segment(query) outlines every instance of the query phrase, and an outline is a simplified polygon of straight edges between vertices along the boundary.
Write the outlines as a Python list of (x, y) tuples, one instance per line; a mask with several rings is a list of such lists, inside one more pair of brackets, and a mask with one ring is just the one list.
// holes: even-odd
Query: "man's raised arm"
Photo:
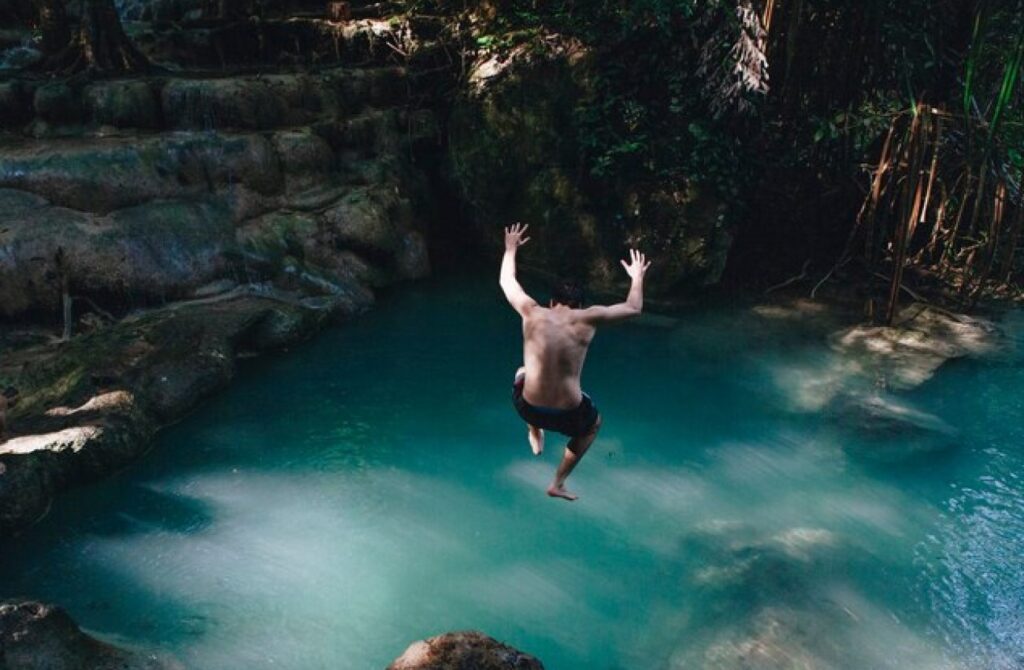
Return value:
[(625, 260), (620, 261), (631, 279), (631, 284), (626, 301), (608, 306), (593, 306), (583, 310), (583, 318), (593, 322), (606, 322), (622, 320), (636, 316), (641, 313), (643, 305), (643, 283), (644, 275), (651, 263), (646, 260), (645, 255), (634, 249), (630, 249), (630, 261), (627, 265)]
[(500, 285), (508, 301), (519, 314), (524, 316), (536, 303), (522, 288), (516, 278), (515, 258), (518, 247), (526, 243), (530, 239), (524, 235), (529, 225), (517, 224), (505, 228), (505, 250), (500, 271)]

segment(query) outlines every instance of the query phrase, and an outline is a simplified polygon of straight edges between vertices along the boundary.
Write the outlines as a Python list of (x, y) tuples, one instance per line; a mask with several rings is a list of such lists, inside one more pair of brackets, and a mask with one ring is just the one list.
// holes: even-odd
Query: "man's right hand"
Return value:
[(505, 247), (506, 251), (514, 251), (520, 246), (528, 242), (530, 238), (523, 236), (528, 228), (528, 224), (517, 223), (504, 229), (505, 233)]
[(619, 261), (625, 269), (628, 275), (635, 281), (643, 278), (644, 274), (650, 265), (650, 261), (647, 261), (644, 254), (635, 249), (630, 249), (630, 262), (628, 263), (624, 260)]

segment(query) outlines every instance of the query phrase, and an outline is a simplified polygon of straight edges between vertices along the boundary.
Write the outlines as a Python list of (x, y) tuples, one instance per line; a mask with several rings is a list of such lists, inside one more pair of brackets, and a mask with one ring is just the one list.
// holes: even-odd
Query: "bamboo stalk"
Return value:
[(877, 168), (873, 177), (871, 190), (858, 216), (858, 224), (862, 220), (861, 215), (866, 215), (865, 224), (865, 253), (866, 261), (869, 271), (874, 267), (874, 240), (879, 200), (881, 196), (881, 190), (882, 180), (889, 167), (890, 153), (893, 138), (898, 120), (894, 120), (890, 127), (882, 148)]
[(945, 272), (949, 270), (951, 262), (954, 260), (953, 254), (956, 247), (957, 240), (961, 226), (964, 212), (970, 196), (970, 183), (972, 179), (970, 165), (963, 174), (963, 192), (954, 222), (949, 236), (946, 241), (940, 263), (940, 272)]
[(775, 0), (767, 0), (765, 6), (762, 18), (762, 24), (767, 36), (770, 32), (771, 26), (775, 8)]
[(892, 325), (898, 305), (901, 285), (904, 272), (908, 240), (919, 214), (920, 208), (923, 198), (921, 173), (924, 153), (920, 136), (927, 133), (929, 120), (926, 112), (919, 107), (913, 118), (908, 134), (906, 156), (908, 175), (903, 187), (903, 197), (900, 207), (894, 244), (893, 263), (894, 264), (885, 318), (885, 325)]
[(990, 227), (989, 242), (986, 248), (984, 256), (985, 268), (978, 278), (976, 286), (970, 297), (970, 306), (974, 306), (977, 302), (993, 269), (1000, 239), (1001, 226), (1005, 209), (1006, 189), (1005, 182), (1001, 181), (997, 186), (992, 207), (992, 222)]
[(1011, 284), (1013, 275), (1013, 263), (1022, 228), (1024, 225), (1024, 203), (1020, 203), (1017, 208), (1017, 215), (1014, 221), (1013, 227), (1009, 236), (1009, 248), (1001, 272), (1007, 284)]
[(942, 128), (941, 117), (936, 117), (935, 122), (935, 134), (933, 143), (932, 156), (929, 172), (928, 182), (923, 204), (921, 210), (920, 217), (917, 223), (923, 223), (926, 217), (937, 173), (938, 159), (940, 151)]

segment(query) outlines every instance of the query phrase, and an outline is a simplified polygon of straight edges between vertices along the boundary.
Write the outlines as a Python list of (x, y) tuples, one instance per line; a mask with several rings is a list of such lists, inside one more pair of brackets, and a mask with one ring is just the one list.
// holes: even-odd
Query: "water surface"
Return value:
[[(816, 330), (792, 313), (759, 315), (742, 306), (697, 311), (680, 319), (628, 324), (597, 334), (583, 379), (605, 417), (601, 434), (569, 484), (583, 497), (573, 504), (543, 496), (561, 448), (552, 440), (542, 458), (533, 458), (508, 396), (520, 353), (519, 324), (492, 281), (459, 279), (405, 287), (371, 313), (283, 356), (248, 362), (230, 390), (163, 434), (147, 458), (114, 478), (62, 497), (44, 523), (1, 551), (0, 597), (23, 595), (61, 603), (88, 629), (114, 641), (170, 651), (194, 669), (382, 668), (412, 640), (448, 630), (477, 628), (539, 656), (551, 670), (757, 667), (1010, 669), (1024, 666), (1024, 495), (1021, 416), (1024, 369), (1016, 355), (950, 363), (920, 389), (885, 393), (850, 375)], [(851, 390), (919, 412), (925, 427), (873, 426), (837, 398)], [(1012, 317), (1005, 326), (1015, 339), (1022, 320)]]

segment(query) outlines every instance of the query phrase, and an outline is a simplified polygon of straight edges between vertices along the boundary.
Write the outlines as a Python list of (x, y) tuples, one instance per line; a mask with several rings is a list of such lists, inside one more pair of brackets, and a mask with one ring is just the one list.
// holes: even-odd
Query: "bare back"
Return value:
[(576, 310), (559, 304), (551, 308), (536, 306), (523, 316), (524, 360), (526, 374), (523, 398), (532, 405), (556, 408), (575, 408), (582, 400), (580, 377), (587, 352), (596, 330), (593, 324), (582, 317), (584, 310)]

